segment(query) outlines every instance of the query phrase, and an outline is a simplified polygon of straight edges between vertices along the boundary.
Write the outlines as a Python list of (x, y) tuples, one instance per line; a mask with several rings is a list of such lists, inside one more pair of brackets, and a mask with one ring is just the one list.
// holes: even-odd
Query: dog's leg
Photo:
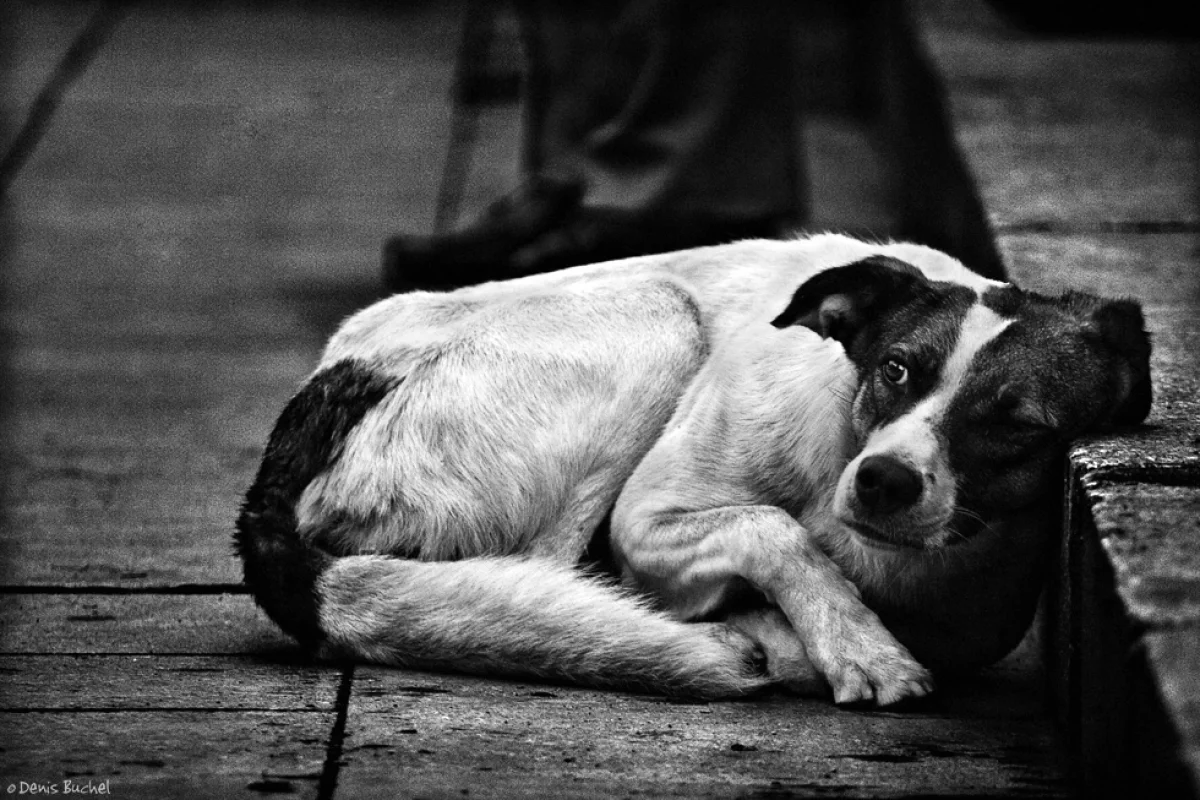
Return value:
[(353, 556), (336, 559), (317, 582), (325, 654), (419, 668), (554, 679), (602, 687), (632, 688), (692, 697), (715, 698), (742, 696), (767, 686), (759, 646), (743, 633), (723, 624), (687, 624), (651, 608), (645, 600), (600, 580), (587, 578), (574, 568), (543, 558), (490, 557), (450, 562), (423, 562), (377, 556)]
[(832, 688), (836, 703), (874, 701), (881, 705), (927, 694), (933, 686), (930, 676), (863, 603), (858, 592), (820, 548), (809, 532), (781, 509), (769, 506), (744, 506), (693, 512), (663, 513), (647, 518), (614, 520), (614, 545), (628, 577), (636, 584), (657, 594), (668, 606), (686, 618), (715, 610), (731, 580), (744, 579), (781, 609), (799, 635), (808, 658)]
[(765, 670), (770, 684), (804, 696), (828, 695), (829, 686), (813, 664), (799, 636), (788, 620), (778, 608), (766, 607), (731, 614), (722, 620), (726, 625), (744, 634), (758, 645), (766, 660)]
[(585, 553), (594, 534), (610, 510), (614, 500), (634, 466), (634, 453), (621, 453), (605, 468), (599, 468), (580, 479), (572, 489), (562, 514), (548, 534), (538, 537), (529, 548), (529, 554), (568, 564), (578, 564)]

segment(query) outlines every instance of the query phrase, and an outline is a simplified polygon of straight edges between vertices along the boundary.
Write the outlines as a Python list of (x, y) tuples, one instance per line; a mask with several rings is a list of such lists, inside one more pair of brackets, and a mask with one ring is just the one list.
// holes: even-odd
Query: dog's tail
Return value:
[(701, 697), (737, 696), (753, 692), (767, 683), (759, 651), (747, 638), (722, 626), (680, 623), (612, 584), (548, 560), (529, 557), (484, 557), (442, 562), (426, 562), (375, 555), (335, 556), (306, 542), (299, 533), (295, 507), (306, 486), (338, 458), (346, 437), (363, 416), (397, 386), (399, 380), (383, 377), (361, 363), (345, 360), (316, 374), (286, 406), (270, 438), (261, 467), (236, 524), (235, 547), (244, 561), (245, 581), (268, 616), (304, 646), (361, 659), (412, 667), (552, 680)]
[(365, 414), (392, 390), (397, 382), (383, 377), (361, 364), (347, 359), (315, 374), (285, 407), (271, 433), (256, 480), (249, 490), (236, 525), (235, 548), (244, 561), (244, 578), (260, 606), (282, 629), (307, 647), (315, 647), (325, 638), (320, 627), (318, 580), (336, 561), (331, 554), (305, 543), (299, 534), (295, 507), (306, 486), (338, 458), (345, 439)]

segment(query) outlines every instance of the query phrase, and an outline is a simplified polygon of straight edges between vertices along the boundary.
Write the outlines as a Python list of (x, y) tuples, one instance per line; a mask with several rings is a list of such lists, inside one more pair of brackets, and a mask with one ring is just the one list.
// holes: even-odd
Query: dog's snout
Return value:
[(886, 456), (869, 456), (860, 464), (855, 477), (855, 484), (858, 500), (868, 511), (879, 514), (888, 514), (910, 506), (917, 501), (922, 492), (922, 480), (917, 472), (894, 458)]

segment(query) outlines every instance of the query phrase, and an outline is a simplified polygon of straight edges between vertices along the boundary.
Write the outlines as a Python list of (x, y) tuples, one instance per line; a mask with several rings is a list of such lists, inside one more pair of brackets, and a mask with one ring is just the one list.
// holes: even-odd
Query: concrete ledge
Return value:
[(895, 101), (886, 118), (898, 142), (911, 233), (953, 251), (987, 273), (999, 272), (1020, 285), (1051, 293), (1067, 287), (1141, 299), (1154, 340), (1155, 407), (1144, 427), (1078, 442), (1067, 459), (1063, 549), (1048, 607), (1048, 664), (1055, 715), (1067, 734), (1082, 796), (1200, 796), (1200, 397), (1200, 94), (1200, 46), (1167, 38), (1102, 38), (1079, 31), (1022, 31), (985, 3), (923, 0), (895, 13), (885, 61)]

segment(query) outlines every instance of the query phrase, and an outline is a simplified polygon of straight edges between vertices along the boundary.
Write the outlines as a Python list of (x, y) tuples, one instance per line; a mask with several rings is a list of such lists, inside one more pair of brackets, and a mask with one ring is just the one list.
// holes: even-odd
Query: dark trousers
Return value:
[(778, 217), (800, 220), (800, 168), (791, 0), (582, 0), (519, 0), (529, 65), (525, 102), (523, 169), (554, 175), (581, 177), (587, 182), (586, 206), (643, 212), (739, 218)]

